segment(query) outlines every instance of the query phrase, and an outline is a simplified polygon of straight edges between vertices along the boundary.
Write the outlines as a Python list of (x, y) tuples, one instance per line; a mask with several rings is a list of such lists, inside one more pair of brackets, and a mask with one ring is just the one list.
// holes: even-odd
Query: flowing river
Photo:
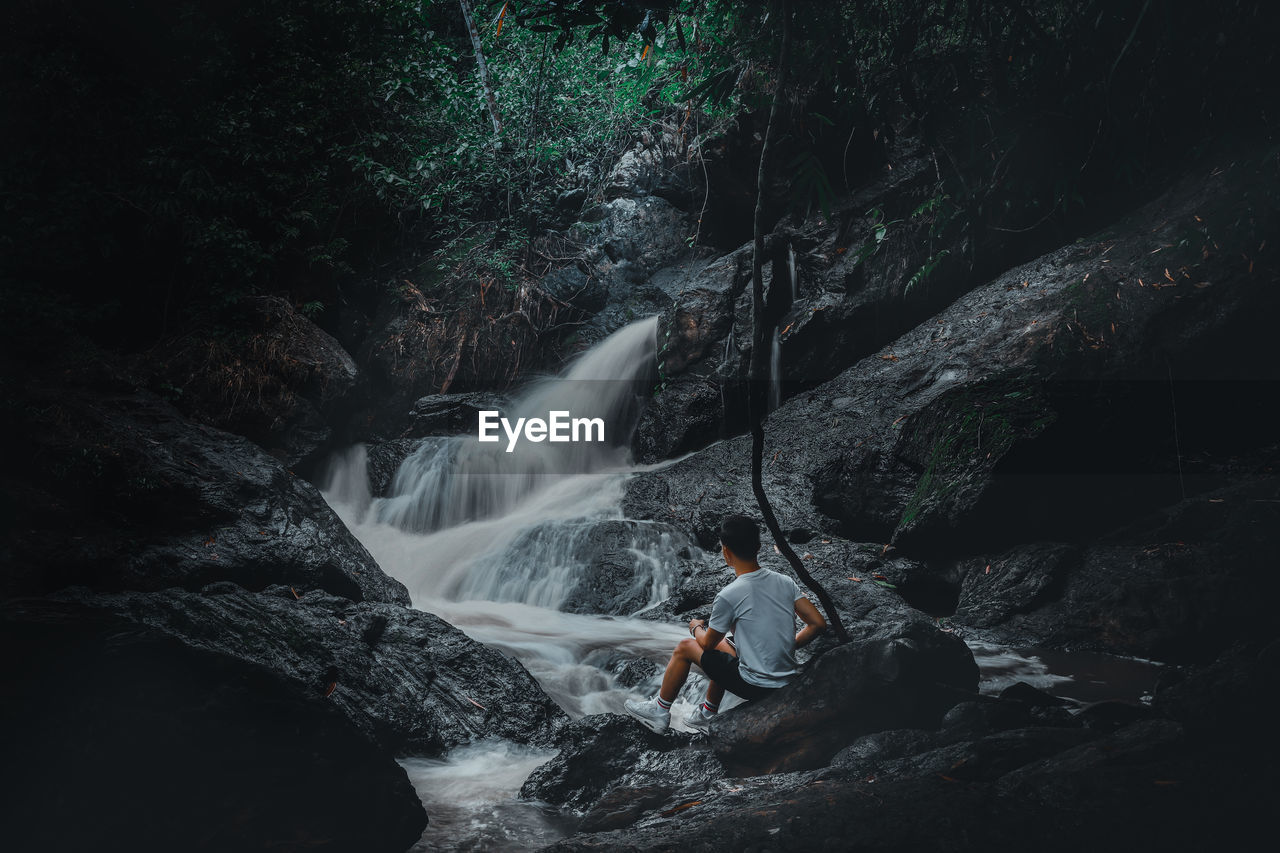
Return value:
[[(508, 440), (482, 444), (474, 435), (426, 439), (398, 468), (387, 497), (371, 497), (364, 447), (356, 446), (334, 459), (323, 492), (329, 503), (387, 573), (406, 584), (415, 607), (435, 613), (477, 640), (513, 654), (572, 717), (623, 710), (624, 699), (653, 693), (656, 683), (629, 689), (619, 684), (609, 664), (625, 657), (665, 661), (673, 645), (687, 634), (682, 626), (624, 616), (563, 613), (560, 607), (589, 567), (590, 534), (603, 521), (620, 519), (624, 480), (634, 470), (627, 445), (649, 387), (655, 359), (656, 317), (626, 326), (579, 357), (561, 376), (534, 381), (503, 413), (508, 418), (547, 418), (552, 410), (605, 421), (604, 442), (522, 442), (508, 452)], [(460, 748), (443, 759), (404, 759), (402, 763), (427, 807), (431, 823), (415, 850), (529, 850), (552, 842), (572, 829), (572, 820), (545, 806), (515, 799), (527, 774), (553, 754), (495, 740)], [(1070, 659), (1052, 665), (1034, 651), (975, 647), (987, 693), (1018, 679), (1066, 696), (1061, 687), (1081, 681)], [(631, 545), (636, 599), (652, 607), (667, 596), (681, 543), (642, 522), (631, 522), (637, 532)], [(701, 693), (701, 678), (694, 677), (672, 710), (676, 729)]]

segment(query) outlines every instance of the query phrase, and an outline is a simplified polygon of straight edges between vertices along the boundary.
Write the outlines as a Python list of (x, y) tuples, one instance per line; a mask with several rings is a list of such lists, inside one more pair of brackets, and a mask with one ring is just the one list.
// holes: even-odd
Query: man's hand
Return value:
[(696, 633), (695, 629), (699, 627), (706, 628), (707, 624), (706, 620), (697, 618), (689, 620), (688, 627), (691, 635), (696, 637)]

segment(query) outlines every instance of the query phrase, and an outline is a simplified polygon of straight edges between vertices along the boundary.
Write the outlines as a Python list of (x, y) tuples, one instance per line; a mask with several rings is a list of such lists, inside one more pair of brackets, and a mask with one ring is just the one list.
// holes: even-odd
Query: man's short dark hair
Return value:
[(722, 521), (720, 527), (720, 542), (736, 556), (743, 559), (754, 559), (758, 553), (760, 546), (760, 536), (757, 524), (750, 518), (740, 515), (728, 515)]

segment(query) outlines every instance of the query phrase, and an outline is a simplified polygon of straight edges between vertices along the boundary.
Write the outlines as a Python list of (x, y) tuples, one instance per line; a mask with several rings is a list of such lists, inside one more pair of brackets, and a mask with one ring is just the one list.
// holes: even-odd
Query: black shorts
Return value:
[(773, 693), (778, 687), (764, 687), (747, 683), (739, 674), (739, 658), (716, 648), (703, 651), (700, 667), (710, 679), (730, 692), (744, 699), (751, 700), (760, 699)]

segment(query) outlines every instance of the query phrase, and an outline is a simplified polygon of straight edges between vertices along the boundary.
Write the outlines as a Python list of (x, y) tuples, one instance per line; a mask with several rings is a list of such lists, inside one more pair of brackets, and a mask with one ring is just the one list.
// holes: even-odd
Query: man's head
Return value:
[(760, 546), (760, 537), (758, 527), (752, 519), (741, 515), (729, 515), (722, 520), (719, 533), (726, 563), (732, 564), (734, 559), (749, 563), (755, 563)]

